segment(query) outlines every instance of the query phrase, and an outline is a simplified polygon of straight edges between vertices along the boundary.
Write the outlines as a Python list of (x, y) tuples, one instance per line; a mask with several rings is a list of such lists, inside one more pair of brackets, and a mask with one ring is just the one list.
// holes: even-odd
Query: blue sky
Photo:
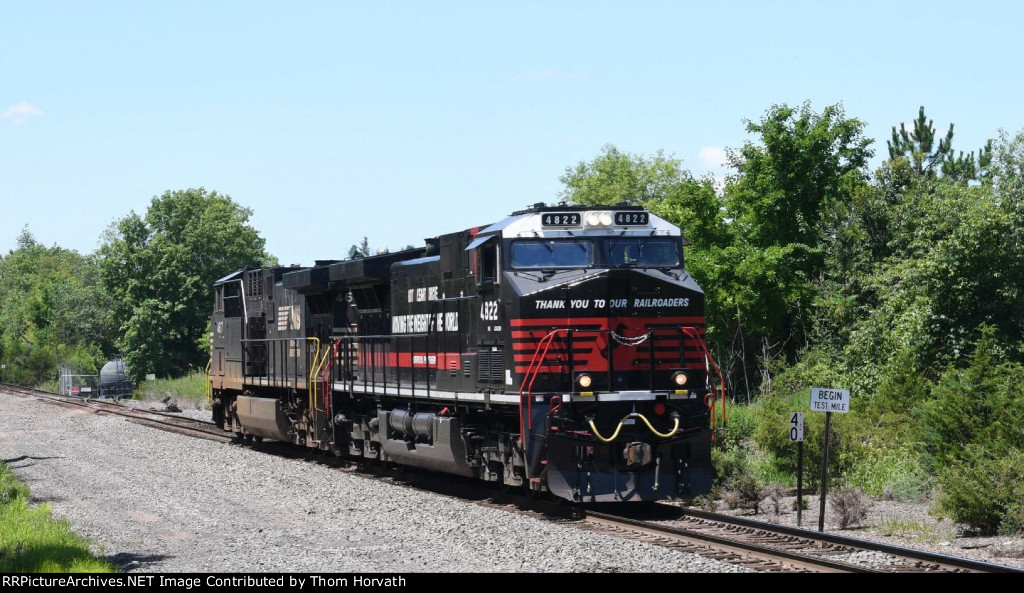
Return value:
[(772, 104), (810, 101), (816, 110), (842, 101), (847, 115), (865, 121), (880, 161), (891, 126), (912, 119), (922, 103), (941, 131), (955, 121), (957, 149), (973, 150), (1001, 128), (1014, 133), (1024, 127), (1021, 27), (1024, 3), (1016, 1), (701, 2), (278, 2), (232, 1), (196, 2), (0, 0), (0, 253), (8, 252), (25, 223), (40, 241), (91, 253), (108, 224), (132, 210), (143, 213), (152, 197), (167, 190), (201, 186), (227, 195), (254, 211), (253, 222), (282, 263), (311, 264), (314, 259), (340, 258), (365, 234), (373, 247), (421, 245), (424, 237), (491, 222), (534, 202), (556, 200), (564, 167), (595, 157), (605, 143), (648, 156), (661, 149), (681, 159), (694, 174), (721, 173), (718, 154), (747, 140), (743, 119), (757, 120)]

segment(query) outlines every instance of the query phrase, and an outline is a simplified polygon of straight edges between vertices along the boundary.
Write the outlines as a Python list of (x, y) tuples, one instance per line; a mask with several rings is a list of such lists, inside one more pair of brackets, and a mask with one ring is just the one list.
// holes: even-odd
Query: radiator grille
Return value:
[(503, 349), (500, 345), (480, 350), (477, 354), (477, 374), (478, 382), (483, 383), (502, 383), (504, 378), (504, 372)]

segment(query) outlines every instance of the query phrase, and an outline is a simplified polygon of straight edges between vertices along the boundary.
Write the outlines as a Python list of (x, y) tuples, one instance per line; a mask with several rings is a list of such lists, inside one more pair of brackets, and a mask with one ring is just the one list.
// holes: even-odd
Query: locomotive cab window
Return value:
[(488, 241), (478, 248), (478, 260), (480, 264), (480, 279), (482, 282), (488, 280), (494, 283), (499, 282), (498, 267), (498, 263), (499, 259), (498, 254), (498, 243), (495, 241)]
[(242, 317), (243, 313), (243, 308), (240, 282), (232, 282), (223, 285), (223, 301), (224, 316), (227, 318), (235, 318)]
[(603, 256), (610, 267), (675, 267), (679, 265), (678, 241), (667, 238), (661, 238), (632, 237), (630, 238), (610, 238), (605, 240), (603, 246)]
[(512, 241), (511, 246), (511, 264), (513, 268), (522, 269), (535, 269), (589, 267), (593, 265), (594, 259), (593, 241), (589, 240), (577, 239), (575, 240), (528, 240)]

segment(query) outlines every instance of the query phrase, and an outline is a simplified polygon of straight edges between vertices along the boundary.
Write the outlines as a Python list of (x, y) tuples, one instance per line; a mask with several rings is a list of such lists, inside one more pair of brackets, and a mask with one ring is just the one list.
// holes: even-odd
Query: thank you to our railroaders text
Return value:
[(168, 587), (176, 589), (223, 588), (287, 588), (291, 590), (301, 590), (347, 588), (376, 588), (407, 587), (406, 577), (400, 576), (362, 575), (205, 575), (174, 576), (153, 575), (114, 575), (56, 576), (2, 575), (0, 583), (3, 587), (70, 587), (74, 588), (113, 587)]

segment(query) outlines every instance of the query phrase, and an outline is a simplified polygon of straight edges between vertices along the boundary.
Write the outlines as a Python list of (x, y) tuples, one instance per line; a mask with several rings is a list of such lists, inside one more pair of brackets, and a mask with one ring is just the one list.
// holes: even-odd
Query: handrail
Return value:
[[(724, 427), (726, 420), (726, 411), (725, 383), (720, 370), (710, 353), (704, 340), (700, 338), (697, 328), (690, 326), (650, 327), (646, 333), (634, 337), (620, 336), (610, 329), (591, 329), (553, 328), (538, 341), (529, 365), (521, 383), (519, 409), (519, 424), (521, 432), (532, 428), (532, 415), (533, 387), (542, 366), (546, 364), (547, 353), (557, 336), (564, 333), (571, 338), (573, 333), (609, 333), (609, 342), (613, 339), (622, 346), (635, 347), (650, 340), (649, 349), (651, 380), (651, 387), (653, 391), (653, 373), (658, 361), (654, 356), (653, 340), (659, 339), (653, 336), (659, 330), (675, 329), (694, 339), (700, 351), (717, 374), (722, 406), (722, 422)], [(667, 438), (676, 432), (678, 424), (668, 436), (658, 433), (646, 418), (640, 416), (653, 433), (663, 438)], [(711, 427), (715, 427), (716, 413), (714, 404), (708, 405), (707, 396), (704, 401), (711, 413)], [(569, 354), (569, 370), (570, 380), (575, 369), (572, 359), (572, 350)], [(618, 429), (610, 440), (606, 440), (591, 426), (597, 439), (608, 442), (617, 436)], [(680, 362), (685, 366), (685, 347), (681, 342)], [(609, 346), (607, 355), (610, 369), (612, 368), (612, 350)], [(524, 409), (524, 393), (527, 419), (525, 429), (523, 421)], [(526, 435), (520, 434), (520, 443), (524, 441)], [(708, 397), (713, 397), (713, 390)]]
[[(333, 348), (328, 348), (323, 360), (319, 377), (321, 389), (321, 400), (324, 406), (324, 410), (330, 415), (331, 411), (330, 401), (325, 395), (329, 390), (333, 390), (333, 386), (330, 385), (329, 375), (333, 374), (333, 368), (332, 363), (337, 357), (338, 348), (341, 341), (340, 339), (333, 339)], [(326, 362), (330, 359), (331, 363)]]
[[(532, 387), (541, 366), (553, 340), (556, 335), (563, 332), (569, 332), (570, 330), (566, 328), (556, 328), (546, 335), (539, 341), (527, 371), (521, 383), (519, 409), (519, 430), (523, 433), (523, 391), (527, 390), (528, 422), (528, 427), (532, 430)], [(545, 346), (543, 354), (538, 362), (537, 356), (543, 344)], [(524, 444), (524, 435), (520, 433), (520, 444)], [(529, 385), (527, 389), (527, 379), (529, 379)]]
[[(324, 351), (323, 356), (318, 359), (314, 358), (315, 371), (312, 373), (310, 378), (320, 391), (318, 394), (322, 402), (323, 399), (323, 393), (327, 388), (323, 383), (323, 376), (325, 373), (327, 360), (329, 359), (331, 352), (331, 348), (329, 345)], [(326, 412), (326, 403), (324, 409), (318, 409), (315, 400), (313, 410), (320, 412)]]
[[(688, 335), (693, 338), (704, 353), (707, 360), (715, 371), (718, 378), (720, 395), (722, 408), (722, 426), (725, 427), (727, 423), (726, 418), (726, 398), (725, 383), (721, 371), (711, 355), (704, 340), (699, 335), (695, 328), (686, 326), (680, 328)], [(711, 423), (713, 429), (715, 422), (715, 414), (714, 403), (709, 406), (711, 413)]]
[(315, 410), (316, 385), (316, 381), (312, 381), (314, 374), (314, 369), (318, 361), (321, 345), (319, 338), (315, 337), (306, 337), (307, 341), (312, 341), (316, 343), (316, 349), (313, 355), (313, 359), (307, 379), (307, 389), (309, 396), (309, 410)]
[[(610, 345), (612, 340), (621, 345), (629, 347), (635, 347), (645, 342), (649, 341), (651, 364), (650, 371), (651, 375), (650, 382), (653, 390), (653, 376), (657, 361), (654, 358), (652, 337), (657, 330), (669, 328), (651, 328), (645, 333), (635, 337), (620, 336), (613, 330), (604, 328), (591, 330), (564, 328), (555, 328), (543, 337), (538, 343), (526, 373), (521, 384), (520, 395), (520, 427), (522, 427), (522, 397), (525, 389), (528, 398), (527, 405), (527, 427), (532, 429), (532, 389), (552, 343), (558, 334), (564, 333), (571, 338), (573, 333), (607, 333), (609, 338), (608, 361), (610, 375), (613, 364), (613, 355)], [(572, 375), (574, 368), (572, 349), (570, 345), (569, 355), (569, 374)], [(537, 354), (544, 349), (538, 361)]]
[[(410, 355), (415, 356), (419, 351), (414, 339), (424, 339), (423, 349), (424, 361), (421, 366), (413, 362), (411, 367), (395, 366), (394, 387), (399, 394), (402, 388), (401, 368), (411, 368), (410, 381), (413, 389), (417, 389), (417, 371), (424, 370), (426, 375), (421, 381), (428, 395), (432, 389), (430, 373), (431, 368), (438, 370), (438, 366), (431, 367), (430, 358), (432, 352), (436, 359), (439, 352), (430, 350), (429, 338), (433, 333), (423, 333), (368, 335), (351, 335), (331, 336), (344, 347), (345, 355), (342, 359), (342, 371), (346, 372), (355, 367), (362, 367), (363, 371), (361, 382), (364, 387), (369, 386), (371, 392), (377, 392), (377, 386), (386, 396), (389, 385), (388, 374), (391, 369), (388, 359), (389, 354), (399, 354), (399, 348), (405, 339), (410, 346)], [(352, 363), (353, 346), (368, 344), (372, 347), (368, 350), (359, 347), (356, 363)], [(348, 385), (354, 388), (357, 379), (353, 377), (344, 379)], [(368, 361), (364, 365), (358, 358)], [(378, 386), (378, 373), (381, 378)]]
[[(300, 373), (300, 366), (305, 373), (307, 369), (303, 366), (303, 360), (310, 360), (309, 349), (306, 349), (305, 355), (292, 357), (288, 352), (292, 347), (297, 348), (303, 342), (313, 342), (317, 344), (317, 354), (319, 350), (319, 339), (315, 337), (284, 337), (280, 338), (245, 338), (241, 340), (241, 344), (281, 344), (281, 349), (269, 348), (263, 352), (264, 357), (262, 362), (267, 365), (267, 385), (290, 387), (298, 389), (298, 380)], [(242, 374), (243, 378), (254, 377), (259, 375), (245, 371), (245, 358), (246, 348), (243, 347), (242, 354), (243, 359)], [(278, 356), (283, 367), (281, 377), (276, 376)], [(310, 377), (306, 376), (307, 390)], [(294, 358), (294, 368), (290, 361)], [(311, 366), (307, 371), (313, 371)]]
[(213, 391), (211, 379), (212, 355), (209, 359), (204, 371), (205, 381), (204, 389), (208, 398), (208, 402), (212, 407), (212, 397)]

